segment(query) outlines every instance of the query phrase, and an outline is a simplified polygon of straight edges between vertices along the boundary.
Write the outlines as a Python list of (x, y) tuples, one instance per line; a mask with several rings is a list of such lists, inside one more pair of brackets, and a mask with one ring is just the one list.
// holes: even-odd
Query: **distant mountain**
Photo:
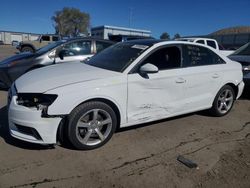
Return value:
[(246, 33), (250, 33), (250, 26), (239, 26), (235, 27), (232, 27), (219, 30), (210, 34), (211, 35), (218, 35), (233, 34)]

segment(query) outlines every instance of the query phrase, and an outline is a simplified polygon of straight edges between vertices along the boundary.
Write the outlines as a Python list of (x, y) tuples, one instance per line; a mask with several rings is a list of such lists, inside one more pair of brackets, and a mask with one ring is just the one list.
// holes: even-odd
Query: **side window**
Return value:
[(57, 36), (53, 36), (52, 39), (54, 41), (58, 41), (59, 39), (59, 37)]
[(215, 49), (216, 49), (216, 43), (214, 41), (208, 40), (207, 41), (207, 45)]
[(204, 47), (189, 45), (184, 45), (183, 47), (184, 59), (183, 64), (185, 67), (196, 66), (208, 65), (221, 64), (225, 63), (219, 56), (210, 50)]
[(204, 40), (199, 40), (197, 41), (196, 42), (196, 43), (205, 44)]
[(98, 53), (108, 47), (112, 45), (112, 43), (109, 43), (101, 41), (96, 41), (96, 52)]
[(82, 55), (86, 55), (91, 54), (91, 41), (74, 41), (76, 42), (72, 42), (64, 45), (63, 49), (67, 50), (69, 52), (64, 56), (71, 56)]
[(159, 49), (153, 53), (143, 61), (143, 64), (149, 63), (153, 64), (158, 67), (159, 70), (164, 70), (168, 69), (177, 68), (181, 67), (181, 52), (179, 48), (175, 46), (171, 47), (166, 47)]
[(42, 41), (50, 41), (50, 36), (42, 36)]

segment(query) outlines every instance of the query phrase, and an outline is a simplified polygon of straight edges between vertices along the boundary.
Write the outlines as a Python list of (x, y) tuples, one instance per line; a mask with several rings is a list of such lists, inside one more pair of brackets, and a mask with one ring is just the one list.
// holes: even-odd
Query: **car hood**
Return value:
[(241, 55), (231, 55), (227, 57), (230, 57), (228, 58), (235, 60), (235, 61), (246, 62), (250, 62), (250, 55), (243, 55), (245, 56)]
[(30, 53), (21, 53), (16, 55), (15, 55), (5, 59), (4, 60), (0, 62), (0, 65), (4, 64), (8, 64), (15, 61), (19, 61), (25, 59), (32, 58), (36, 56), (36, 54)]
[(53, 65), (38, 69), (32, 71), (25, 74), (16, 80), (15, 84), (18, 92), (21, 93), (43, 93), (49, 90), (72, 84), (100, 79), (120, 75), (121, 73), (116, 72), (103, 69), (92, 66), (79, 62), (71, 62), (55, 65)]

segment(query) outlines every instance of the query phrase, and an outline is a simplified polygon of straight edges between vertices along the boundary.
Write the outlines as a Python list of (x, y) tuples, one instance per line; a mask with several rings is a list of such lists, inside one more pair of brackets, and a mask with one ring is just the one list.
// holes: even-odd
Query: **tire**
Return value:
[(231, 86), (227, 85), (226, 85), (222, 87), (217, 94), (213, 102), (212, 108), (210, 110), (211, 115), (218, 117), (224, 116), (225, 115), (229, 113), (232, 108), (236, 97), (235, 98), (235, 93), (233, 88)]
[(28, 46), (25, 46), (21, 48), (21, 52), (29, 52), (34, 53), (35, 51), (32, 47)]
[(102, 102), (94, 101), (92, 102), (88, 102), (81, 105), (75, 108), (69, 116), (68, 119), (68, 134), (67, 132), (69, 142), (77, 149), (82, 150), (89, 150), (98, 148), (102, 146), (108, 142), (111, 138), (116, 129), (117, 123), (117, 119), (116, 115), (114, 111), (110, 106)]

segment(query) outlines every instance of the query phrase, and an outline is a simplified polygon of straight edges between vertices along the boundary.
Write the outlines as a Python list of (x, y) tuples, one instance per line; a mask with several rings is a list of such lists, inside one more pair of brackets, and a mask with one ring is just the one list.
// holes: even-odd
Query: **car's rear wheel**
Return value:
[(23, 48), (22, 46), (21, 52), (29, 52), (34, 53), (34, 49), (33, 48), (28, 46), (24, 46)]
[(115, 113), (113, 109), (108, 105), (102, 102), (95, 101), (89, 102), (83, 104), (79, 106), (75, 109), (73, 111), (69, 116), (68, 127), (68, 138), (71, 143), (75, 148), (83, 150), (87, 150), (94, 149), (100, 147), (109, 141), (113, 134), (116, 128), (117, 124), (117, 118)]
[(235, 93), (232, 87), (228, 85), (224, 85), (217, 94), (214, 100), (212, 108), (210, 110), (211, 114), (218, 117), (226, 115), (228, 113), (229, 113), (233, 106), (235, 99)]

